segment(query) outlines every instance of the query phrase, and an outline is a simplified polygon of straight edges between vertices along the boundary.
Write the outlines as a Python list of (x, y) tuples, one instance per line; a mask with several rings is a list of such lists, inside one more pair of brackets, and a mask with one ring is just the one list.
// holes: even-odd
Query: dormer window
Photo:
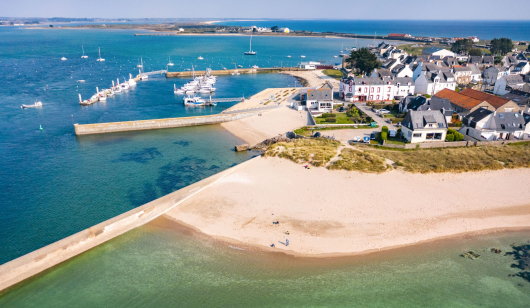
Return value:
[(504, 115), (503, 114), (499, 114), (500, 119), (501, 118), (504, 118)]

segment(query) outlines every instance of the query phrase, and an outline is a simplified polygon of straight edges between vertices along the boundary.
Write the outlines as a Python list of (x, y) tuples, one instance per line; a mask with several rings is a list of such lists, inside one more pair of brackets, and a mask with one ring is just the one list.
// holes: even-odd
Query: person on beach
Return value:
[(289, 246), (289, 240), (290, 239), (286, 238), (286, 246)]

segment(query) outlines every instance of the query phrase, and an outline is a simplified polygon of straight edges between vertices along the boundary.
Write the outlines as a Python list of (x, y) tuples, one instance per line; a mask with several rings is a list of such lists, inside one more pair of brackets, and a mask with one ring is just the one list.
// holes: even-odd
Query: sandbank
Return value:
[[(513, 169), (455, 174), (413, 174), (400, 171), (393, 171), (377, 175), (343, 171), (332, 171), (322, 168), (306, 169), (300, 165), (284, 159), (257, 157), (235, 168), (233, 172), (215, 182), (203, 191), (166, 213), (168, 217), (193, 227), (210, 236), (240, 244), (297, 255), (312, 256), (322, 256), (356, 254), (399, 247), (457, 235), (530, 228), (530, 169)], [(287, 237), (291, 241), (289, 246), (284, 246)], [(273, 225), (272, 221), (280, 221), (279, 225)]]

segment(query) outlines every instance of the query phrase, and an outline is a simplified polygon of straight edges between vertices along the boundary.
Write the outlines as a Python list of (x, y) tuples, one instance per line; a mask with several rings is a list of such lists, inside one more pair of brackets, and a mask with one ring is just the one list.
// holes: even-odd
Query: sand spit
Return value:
[[(307, 168), (284, 159), (258, 157), (240, 166), (236, 171), (214, 183), (202, 192), (166, 213), (171, 218), (196, 228), (206, 234), (225, 240), (232, 240), (236, 243), (299, 255), (322, 256), (362, 253), (403, 246), (456, 235), (523, 228), (530, 227), (530, 190), (530, 169), (517, 169), (456, 174), (414, 174), (396, 171), (376, 175), (344, 171), (332, 171), (322, 168)], [(284, 246), (287, 238), (291, 241), (289, 246)], [(273, 221), (281, 222), (274, 226)]]

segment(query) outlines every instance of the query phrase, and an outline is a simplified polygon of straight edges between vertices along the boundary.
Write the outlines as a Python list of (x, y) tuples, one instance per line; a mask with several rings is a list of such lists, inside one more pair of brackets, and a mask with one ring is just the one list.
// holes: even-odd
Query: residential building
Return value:
[(333, 98), (333, 86), (330, 82), (326, 82), (321, 86), (317, 88), (312, 88), (305, 90), (305, 89), (300, 91), (300, 98), (302, 103), (305, 102), (307, 108), (311, 111), (318, 112), (318, 113), (329, 112), (333, 110), (334, 103)]
[(521, 90), (525, 84), (521, 75), (505, 75), (498, 79), (495, 83), (493, 92), (498, 95), (503, 95), (509, 93), (512, 89)]
[(455, 66), (453, 67), (454, 75), (458, 84), (465, 85), (469, 84), (471, 81), (471, 77), (472, 71), (470, 67), (464, 66)]
[(396, 78), (394, 77), (365, 77), (359, 78), (352, 76), (343, 78), (340, 82), (339, 95), (343, 100), (352, 102), (363, 101), (371, 101), (375, 102), (386, 101), (391, 101), (395, 99), (407, 96), (415, 93), (415, 84), (411, 77)]
[(509, 75), (510, 73), (509, 69), (502, 67), (492, 66), (484, 70), (483, 74), (484, 78), (484, 82), (488, 84), (494, 84), (497, 80), (503, 76)]
[(492, 56), (470, 56), (468, 62), (470, 64), (474, 64), (478, 66), (479, 67), (488, 67), (494, 65), (494, 57)]
[(387, 36), (389, 37), (396, 38), (411, 38), (413, 37), (409, 34), (401, 34), (395, 33), (391, 33)]
[(517, 104), (510, 100), (494, 95), (488, 93), (467, 88), (460, 92), (460, 94), (469, 97), (482, 101), (489, 103), (493, 108), (492, 110), (499, 112), (518, 112), (522, 109)]
[(445, 117), (447, 123), (451, 123), (452, 117), (455, 112), (455, 111), (449, 100), (450, 99), (444, 99), (437, 97), (432, 97), (431, 99), (427, 101), (427, 103), (420, 105), (416, 110), (422, 111), (423, 110), (433, 110), (441, 112)]
[(402, 113), (408, 112), (410, 110), (417, 110), (419, 107), (427, 102), (426, 98), (422, 96), (416, 96), (410, 95), (401, 99), (399, 105), (399, 112)]
[(513, 74), (520, 74), (524, 75), (530, 72), (530, 64), (527, 62), (519, 62), (518, 64), (514, 66)]
[(395, 78), (396, 77), (411, 77), (413, 76), (413, 72), (409, 66), (401, 64), (397, 65), (391, 70), (391, 71)]
[(431, 47), (422, 51), (422, 54), (425, 55), (435, 56), (439, 56), (442, 58), (446, 57), (447, 56), (452, 57), (456, 56), (454, 55), (456, 54), (446, 49), (444, 49), (436, 47)]
[(471, 83), (481, 83), (482, 81), (482, 73), (478, 67), (479, 66), (473, 65), (468, 65), (467, 68), (468, 66), (471, 70)]
[(402, 121), (402, 137), (412, 143), (440, 141), (444, 141), (447, 133), (447, 122), (445, 116), (440, 111), (430, 110), (414, 111), (410, 110)]
[(460, 130), (461, 133), (482, 141), (506, 140), (516, 138), (521, 140), (524, 136), (526, 128), (525, 118), (522, 112), (497, 112), (481, 108), (467, 115), (462, 121), (464, 126)]
[(496, 109), (488, 103), (488, 102), (467, 96), (448, 89), (444, 89), (436, 94), (433, 98), (445, 99), (448, 100), (451, 105), (453, 110), (461, 116), (464, 116), (476, 110), (476, 109), (485, 108), (493, 111)]
[(290, 33), (290, 29), (285, 27), (282, 27), (281, 29), (280, 27), (278, 31), (281, 32), (286, 33)]
[(455, 90), (456, 86), (456, 80), (454, 76), (450, 71), (444, 72), (440, 70), (433, 72), (427, 72), (423, 71), (420, 75), (415, 81), (416, 85), (416, 94), (425, 94), (434, 95), (440, 91), (446, 89)]
[(522, 108), (524, 109), (524, 107), (529, 105), (530, 101), (530, 93), (528, 92), (523, 91), (519, 90), (513, 90), (508, 93), (504, 95), (500, 96), (505, 99), (510, 100), (517, 104)]

